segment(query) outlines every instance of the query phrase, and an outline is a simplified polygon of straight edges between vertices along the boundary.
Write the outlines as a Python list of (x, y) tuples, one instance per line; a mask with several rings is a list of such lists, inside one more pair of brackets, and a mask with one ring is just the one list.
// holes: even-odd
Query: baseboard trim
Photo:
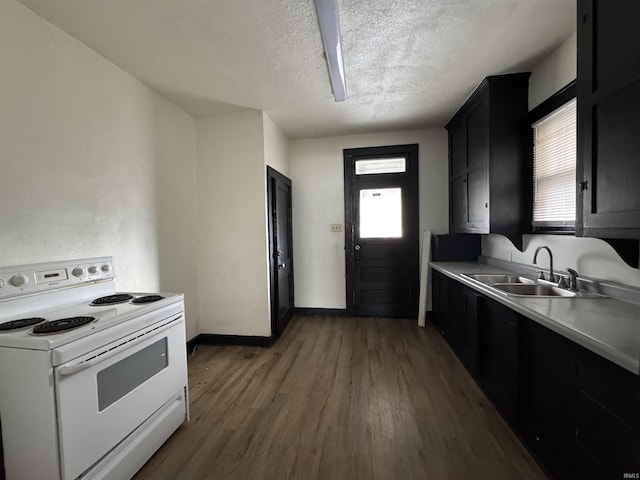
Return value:
[(306, 316), (327, 316), (344, 317), (349, 315), (346, 309), (336, 309), (314, 308), (300, 308), (296, 307), (294, 310), (294, 314)]
[(271, 347), (274, 341), (274, 337), (256, 336), (228, 335), (211, 334), (200, 334), (187, 342), (187, 350), (192, 351), (197, 345), (216, 345), (223, 346), (227, 345), (250, 346)]

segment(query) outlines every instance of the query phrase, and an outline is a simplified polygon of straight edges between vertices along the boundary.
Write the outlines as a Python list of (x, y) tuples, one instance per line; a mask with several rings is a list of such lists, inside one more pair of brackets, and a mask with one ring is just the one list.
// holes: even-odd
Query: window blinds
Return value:
[(569, 102), (531, 126), (534, 132), (534, 197), (533, 226), (560, 227), (575, 226), (576, 196), (576, 98)]

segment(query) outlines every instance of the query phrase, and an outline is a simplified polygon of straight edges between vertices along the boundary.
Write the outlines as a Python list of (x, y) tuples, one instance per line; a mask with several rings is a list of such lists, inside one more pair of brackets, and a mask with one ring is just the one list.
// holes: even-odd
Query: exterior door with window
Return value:
[(418, 217), (418, 145), (397, 146), (344, 150), (345, 186), (345, 238), (347, 281), (347, 311), (353, 316), (375, 316), (405, 318), (417, 315), (418, 301), (419, 238)]

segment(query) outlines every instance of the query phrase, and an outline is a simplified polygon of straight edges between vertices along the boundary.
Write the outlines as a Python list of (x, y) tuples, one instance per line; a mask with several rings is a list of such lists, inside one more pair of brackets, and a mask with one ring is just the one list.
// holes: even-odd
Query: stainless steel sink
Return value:
[(563, 288), (559, 288), (556, 284), (542, 280), (536, 280), (514, 273), (462, 273), (461, 275), (496, 290), (497, 293), (515, 297), (544, 298), (609, 298), (603, 295), (589, 291), (581, 290), (577, 292), (572, 291)]
[(529, 297), (533, 296), (538, 297), (576, 297), (577, 293), (557, 287), (549, 285), (537, 283), (527, 284), (522, 284), (506, 283), (500, 284), (498, 283), (491, 286), (511, 296), (524, 296)]
[(480, 282), (487, 285), (491, 285), (499, 283), (502, 284), (532, 284), (536, 281), (516, 274), (507, 274), (491, 273), (487, 274), (481, 273), (462, 273), (462, 275)]

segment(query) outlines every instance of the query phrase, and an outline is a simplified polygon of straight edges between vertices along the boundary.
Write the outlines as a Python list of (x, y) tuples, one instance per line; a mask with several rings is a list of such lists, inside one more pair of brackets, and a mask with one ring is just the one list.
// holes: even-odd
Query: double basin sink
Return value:
[(462, 273), (461, 275), (468, 278), (490, 287), (507, 296), (543, 298), (606, 298), (605, 296), (590, 292), (582, 291), (573, 291), (558, 287), (556, 284), (542, 280), (534, 280), (527, 277), (516, 274), (496, 274), (474, 273)]

